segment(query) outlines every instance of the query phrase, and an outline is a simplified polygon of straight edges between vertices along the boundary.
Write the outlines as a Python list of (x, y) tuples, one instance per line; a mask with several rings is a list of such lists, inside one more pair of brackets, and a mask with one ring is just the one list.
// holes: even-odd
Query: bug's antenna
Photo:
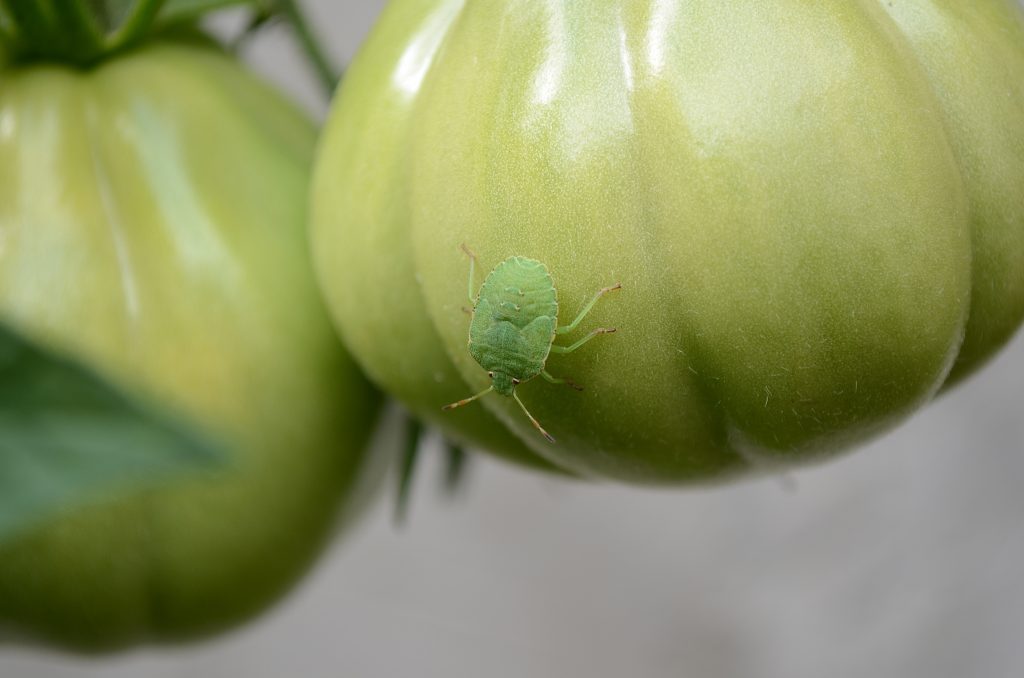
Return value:
[(547, 432), (543, 428), (536, 419), (532, 416), (518, 397), (514, 389), (512, 395), (513, 397), (520, 406), (526, 415), (535, 427), (542, 435), (547, 440), (552, 443), (556, 442), (554, 438)]
[(489, 393), (495, 389), (493, 385), (482, 392), (465, 399), (444, 406), (442, 410), (446, 411), (464, 406)]

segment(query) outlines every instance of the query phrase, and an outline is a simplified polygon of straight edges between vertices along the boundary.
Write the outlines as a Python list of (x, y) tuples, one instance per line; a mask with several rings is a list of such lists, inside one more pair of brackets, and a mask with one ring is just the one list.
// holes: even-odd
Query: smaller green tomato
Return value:
[(9, 67), (0, 76), (0, 315), (39, 343), (78, 360), (123, 390), (179, 414), (228, 446), (229, 465), (215, 476), (190, 479), (73, 510), (0, 549), (0, 625), (78, 648), (109, 649), (144, 641), (190, 638), (236, 624), (254, 615), (288, 590), (309, 565), (335, 527), (339, 509), (349, 506), (368, 459), (364, 450), (379, 400), (337, 341), (314, 283), (305, 232), (306, 198), (316, 127), (289, 103), (219, 50), (169, 41), (148, 45), (85, 71), (53, 65)]

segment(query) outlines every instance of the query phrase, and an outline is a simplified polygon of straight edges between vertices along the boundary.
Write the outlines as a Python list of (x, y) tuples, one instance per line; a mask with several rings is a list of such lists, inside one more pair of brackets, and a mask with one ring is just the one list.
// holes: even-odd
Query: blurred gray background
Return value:
[[(716, 489), (668, 492), (558, 482), (486, 460), (474, 463), (467, 494), (454, 501), (440, 496), (438, 454), (428, 454), (415, 487), (411, 520), (403, 530), (393, 527), (390, 502), (378, 502), (362, 523), (336, 543), (289, 598), (247, 628), (200, 645), (174, 649), (148, 649), (108, 658), (86, 659), (32, 650), (2, 649), (0, 671), (2, 678), (153, 678), (190, 677), (501, 678), (541, 677), (836, 678), (1020, 678), (1024, 671), (1024, 337), (1020, 337), (986, 370), (880, 441), (826, 466)], [(385, 0), (305, 0), (337, 63), (350, 59)], [(282, 28), (259, 37), (244, 53), (250, 62), (319, 115), (324, 103)], [(218, 27), (231, 30), (229, 16)]]

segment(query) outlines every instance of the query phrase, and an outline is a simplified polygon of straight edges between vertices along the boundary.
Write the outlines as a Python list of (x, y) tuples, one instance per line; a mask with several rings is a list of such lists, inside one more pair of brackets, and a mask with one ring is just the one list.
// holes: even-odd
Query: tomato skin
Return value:
[(307, 184), (316, 129), (307, 118), (225, 55), (206, 47), (157, 43), (84, 72), (53, 66), (34, 66), (0, 72), (0, 313), (25, 333), (88, 364), (125, 389), (183, 415), (229, 445), (229, 465), (215, 476), (192, 479), (71, 512), (0, 551), (0, 623), (73, 647), (104, 650), (140, 641), (189, 638), (241, 622), (285, 592), (319, 551), (368, 464), (363, 452), (380, 400), (341, 347), (328, 321), (313, 279), (305, 230)]
[[(395, 0), (346, 76), (321, 140), (313, 194), (313, 243), (318, 274), (334, 320), (357, 360), (376, 383), (455, 436), (506, 454), (515, 454), (508, 431), (538, 456), (582, 476), (646, 483), (706, 482), (833, 455), (896, 424), (990, 357), (1020, 326), (1024, 305), (1024, 21), (1013, 3), (916, 0), (901, 3), (557, 2), (468, 3), (461, 0)], [(466, 350), (464, 243), (480, 255), (483, 272), (512, 254), (542, 260), (553, 273), (562, 311), (570, 318), (595, 289), (621, 280), (624, 289), (595, 309), (592, 326), (616, 326), (619, 333), (549, 364), (549, 371), (587, 386), (583, 395), (532, 382), (519, 393), (559, 442), (549, 446), (508, 399), (487, 398), (455, 415), (436, 407), (486, 388), (487, 379)]]

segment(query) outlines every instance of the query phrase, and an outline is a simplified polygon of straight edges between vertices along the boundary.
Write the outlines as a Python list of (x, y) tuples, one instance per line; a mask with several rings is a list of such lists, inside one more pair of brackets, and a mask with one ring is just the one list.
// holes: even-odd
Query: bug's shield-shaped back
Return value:
[(489, 304), (492, 316), (495, 320), (506, 320), (522, 330), (537, 317), (546, 316), (557, 319), (557, 303), (556, 292), (550, 274), (541, 262), (523, 257), (512, 257), (502, 262), (489, 274), (481, 287), (478, 299), (477, 307), (486, 300)]

